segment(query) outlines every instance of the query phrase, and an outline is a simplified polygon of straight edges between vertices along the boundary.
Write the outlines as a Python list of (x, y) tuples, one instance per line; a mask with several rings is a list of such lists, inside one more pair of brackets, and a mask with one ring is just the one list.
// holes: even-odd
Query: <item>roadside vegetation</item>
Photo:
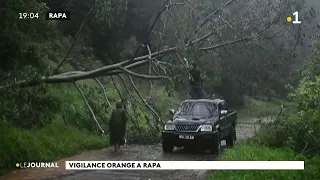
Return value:
[(49, 162), (80, 153), (84, 150), (97, 149), (108, 147), (108, 142), (103, 137), (95, 135), (85, 130), (77, 128), (74, 126), (64, 124), (60, 119), (56, 119), (50, 124), (42, 129), (32, 130), (27, 130), (14, 127), (9, 125), (1, 124), (0, 131), (3, 133), (0, 138), (1, 145), (0, 158), (0, 174), (3, 174), (15, 167), (15, 163), (24, 162)]
[[(106, 9), (102, 12), (96, 9), (94, 13), (105, 19), (96, 19), (90, 15), (90, 20), (96, 27), (84, 26), (83, 35), (79, 37), (74, 45), (72, 45), (79, 26), (93, 4), (80, 2), (73, 3), (77, 9), (72, 17), (80, 17), (67, 22), (46, 21), (42, 15), (49, 9), (71, 9), (61, 1), (60, 4), (49, 0), (44, 3), (34, 0), (23, 2), (15, 0), (8, 0), (4, 5), (0, 3), (0, 85), (0, 130), (1, 134), (0, 141), (0, 175), (4, 174), (15, 168), (15, 163), (19, 162), (42, 161), (52, 161), (77, 154), (87, 150), (104, 148), (108, 146), (108, 122), (110, 113), (117, 101), (122, 101), (126, 105), (129, 116), (127, 139), (133, 143), (152, 143), (158, 141), (159, 131), (153, 115), (141, 100), (130, 83), (129, 78), (124, 76), (102, 77), (76, 82), (94, 113), (90, 113), (89, 109), (77, 87), (73, 83), (65, 84), (43, 84), (33, 87), (14, 87), (2, 89), (4, 86), (23, 79), (35, 81), (45, 75), (53, 74), (62, 60), (66, 57), (67, 61), (59, 68), (58, 72), (89, 70), (108, 64), (112, 64), (112, 59), (132, 57), (130, 53), (132, 47), (126, 48), (114, 49), (112, 36), (122, 36), (125, 32), (124, 23), (119, 20), (128, 16), (123, 12), (125, 6), (122, 1), (107, 1), (113, 3), (111, 10), (105, 1), (97, 1), (101, 8)], [(139, 92), (153, 109), (161, 115), (161, 119), (166, 120), (166, 114), (161, 112), (167, 112), (184, 96), (173, 92), (169, 96), (165, 86), (154, 81), (152, 89), (148, 81), (144, 82), (132, 77)], [(23, 11), (39, 12), (39, 19), (27, 20), (18, 19), (18, 14)], [(107, 33), (112, 34), (107, 37), (102, 34), (92, 37), (90, 31), (99, 31), (108, 29)], [(94, 44), (97, 39), (102, 39), (103, 35), (105, 43), (98, 47)], [(116, 16), (120, 18), (112, 22), (110, 16)], [(68, 49), (72, 46), (72, 51), (66, 56)], [(105, 133), (103, 137), (99, 124)], [(93, 114), (98, 122), (97, 124), (93, 118)], [(90, 44), (83, 42), (89, 42), (87, 38), (90, 38)], [(103, 85), (102, 89), (97, 80)], [(124, 13), (119, 17), (117, 13)], [(132, 100), (134, 98), (139, 101)]]
[(226, 161), (286, 161), (290, 160), (305, 161), (305, 170), (241, 170), (221, 170), (212, 172), (209, 176), (209, 179), (234, 180), (241, 180), (262, 179), (260, 180), (269, 179), (285, 179), (289, 180), (306, 179), (320, 179), (319, 167), (320, 163), (320, 157), (316, 157), (308, 158), (303, 155), (297, 155), (296, 152), (286, 148), (278, 149), (268, 147), (259, 145), (246, 144), (242, 144), (232, 149), (225, 151), (221, 159), (221, 160)]
[[(42, 161), (40, 162), (52, 161), (77, 154), (87, 150), (106, 148), (108, 147), (108, 123), (111, 108), (114, 108), (115, 104), (120, 98), (115, 88), (107, 88), (110, 103), (113, 107), (109, 107), (105, 101), (103, 96), (98, 90), (98, 86), (92, 82), (88, 81), (81, 86), (83, 90), (89, 94), (88, 98), (97, 117), (99, 124), (105, 132), (106, 136), (104, 137), (94, 120), (91, 118), (84, 101), (81, 96), (73, 86), (58, 86), (51, 88), (44, 98), (48, 98), (56, 106), (49, 104), (41, 104), (51, 107), (50, 109), (44, 108), (42, 112), (44, 122), (33, 124), (25, 119), (19, 121), (9, 122), (4, 119), (0, 124), (0, 130), (2, 134), (0, 138), (1, 149), (0, 154), (0, 174), (4, 174), (15, 167), (15, 163), (20, 162), (25, 162)], [(147, 122), (148, 118), (152, 118), (145, 108), (135, 108), (136, 104), (131, 104), (128, 109), (131, 118), (128, 124), (128, 129), (127, 138), (130, 143), (135, 143), (146, 144), (158, 142), (159, 138), (159, 133), (153, 132), (155, 131)], [(164, 88), (160, 87), (155, 91), (154, 99), (160, 104), (157, 107), (160, 112), (168, 112), (171, 107), (175, 107), (177, 102), (182, 101), (176, 97), (168, 97), (164, 92)], [(7, 100), (6, 104), (1, 104), (2, 106), (14, 110), (10, 106), (15, 104)], [(167, 118), (164, 113), (163, 119)]]
[(262, 118), (272, 116), (276, 116), (279, 112), (281, 108), (281, 104), (282, 106), (285, 102), (286, 101), (274, 99), (269, 101), (262, 99), (255, 99), (251, 97), (246, 96), (244, 99), (244, 106), (238, 109), (238, 115), (242, 118), (251, 117)]
[(289, 94), (289, 98), (292, 102), (294, 106), (290, 107), (289, 111), (284, 108), (284, 112), (277, 118), (275, 122), (264, 125), (254, 138), (250, 139), (246, 144), (240, 145), (232, 149), (228, 149), (222, 156), (222, 160), (305, 160), (305, 171), (214, 171), (210, 177), (212, 179), (320, 179), (320, 159), (319, 155), (320, 149), (320, 84), (319, 54), (320, 50), (319, 42), (316, 42), (313, 47), (313, 50), (302, 72), (303, 77), (298, 86)]

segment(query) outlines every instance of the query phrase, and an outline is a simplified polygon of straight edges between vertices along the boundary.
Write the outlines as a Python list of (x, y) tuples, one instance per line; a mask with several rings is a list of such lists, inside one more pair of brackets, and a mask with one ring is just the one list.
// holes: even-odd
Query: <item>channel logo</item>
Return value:
[(57, 168), (59, 167), (57, 162), (19, 162), (21, 163), (16, 163), (16, 167), (19, 168)]

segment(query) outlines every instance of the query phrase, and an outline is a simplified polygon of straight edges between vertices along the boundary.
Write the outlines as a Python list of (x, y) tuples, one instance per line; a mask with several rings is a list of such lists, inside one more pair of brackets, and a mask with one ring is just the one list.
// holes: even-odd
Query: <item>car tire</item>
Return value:
[(164, 153), (169, 153), (173, 152), (173, 148), (174, 148), (171, 144), (164, 142), (162, 144), (162, 148)]
[(184, 147), (187, 152), (195, 152), (196, 151), (196, 147), (194, 146), (186, 146)]
[(212, 145), (210, 149), (210, 153), (213, 154), (219, 154), (221, 151), (221, 138), (220, 131), (217, 135), (215, 140)]
[(226, 144), (228, 148), (229, 146), (229, 148), (234, 146), (236, 139), (236, 131), (234, 126), (233, 126), (231, 131), (226, 140)]

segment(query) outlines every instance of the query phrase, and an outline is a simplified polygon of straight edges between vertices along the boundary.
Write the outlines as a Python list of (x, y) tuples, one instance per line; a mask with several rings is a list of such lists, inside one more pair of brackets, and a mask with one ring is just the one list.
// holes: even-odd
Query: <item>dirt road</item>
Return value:
[[(111, 171), (107, 170), (93, 171), (65, 171), (65, 160), (93, 160), (91, 161), (99, 160), (107, 161), (126, 160), (131, 160), (144, 161), (153, 160), (172, 161), (176, 160), (183, 161), (201, 161), (216, 160), (216, 156), (201, 152), (195, 153), (189, 153), (181, 149), (177, 149), (174, 153), (168, 154), (161, 153), (163, 152), (160, 144), (158, 145), (147, 146), (139, 145), (129, 145), (128, 147), (124, 148), (122, 153), (116, 155), (111, 152), (111, 148), (101, 150), (86, 152), (79, 155), (58, 161), (59, 168), (31, 169), (16, 170), (2, 178), (6, 180), (19, 180), (23, 179), (27, 180), (35, 179), (39, 180), (52, 179), (77, 180), (93, 179), (96, 180), (102, 179), (113, 180), (153, 180), (168, 179), (172, 180), (177, 179), (191, 180), (202, 179), (206, 179), (207, 171), (192, 170), (194, 171), (187, 170), (157, 171), (146, 171), (142, 170), (138, 171), (125, 171), (115, 170)], [(237, 128), (237, 135), (238, 143), (242, 142), (254, 135), (254, 131), (258, 129), (256, 122), (255, 124), (256, 119), (246, 119), (240, 121)], [(226, 142), (222, 142), (223, 147)]]

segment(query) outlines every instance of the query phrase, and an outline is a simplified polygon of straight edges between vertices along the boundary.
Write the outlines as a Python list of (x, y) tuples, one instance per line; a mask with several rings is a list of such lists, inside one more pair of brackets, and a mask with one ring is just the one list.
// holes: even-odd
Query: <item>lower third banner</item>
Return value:
[(304, 170), (304, 161), (66, 161), (66, 169), (69, 170), (193, 170), (255, 170)]

